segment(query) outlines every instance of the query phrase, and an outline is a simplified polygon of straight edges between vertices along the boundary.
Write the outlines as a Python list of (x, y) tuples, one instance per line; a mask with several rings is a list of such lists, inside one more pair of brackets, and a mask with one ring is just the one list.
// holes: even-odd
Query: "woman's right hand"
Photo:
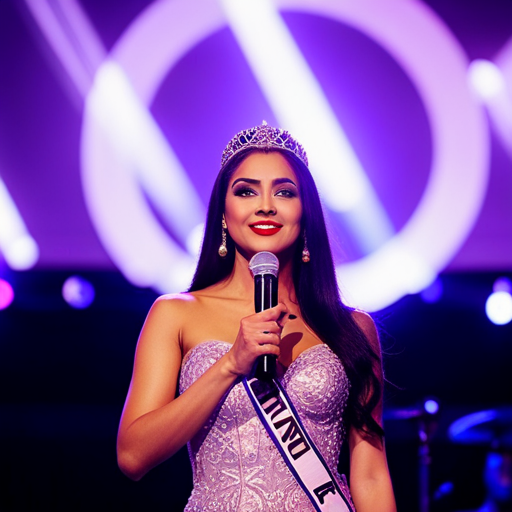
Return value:
[(250, 373), (257, 358), (262, 355), (269, 354), (279, 357), (280, 351), (279, 346), (281, 339), (281, 333), (284, 326), (288, 319), (288, 309), (285, 304), (280, 303), (276, 306), (266, 310), (243, 318), (240, 322), (240, 326), (238, 334), (232, 348), (228, 353), (229, 371), (239, 376), (246, 375)]

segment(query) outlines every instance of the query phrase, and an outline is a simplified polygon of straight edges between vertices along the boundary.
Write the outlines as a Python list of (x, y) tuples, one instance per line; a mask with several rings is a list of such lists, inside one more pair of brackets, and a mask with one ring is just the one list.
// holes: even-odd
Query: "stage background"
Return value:
[[(93, 222), (84, 196), (81, 141), (84, 114), (82, 98), (22, 0), (1, 0), (0, 5), (0, 176), (40, 251), (34, 267), (14, 271), (0, 255), (0, 277), (11, 283), (16, 295), (11, 305), (0, 311), (0, 509), (8, 511), (35, 510), (88, 510), (99, 507), (128, 510), (182, 511), (192, 484), (186, 449), (134, 484), (117, 469), (115, 450), (116, 431), (129, 381), (137, 337), (150, 305), (160, 293), (149, 287), (136, 287), (120, 272)], [(434, 301), (424, 294), (409, 295), (373, 315), (379, 326), (384, 347), (387, 380), (386, 406), (390, 413), (420, 406), (427, 397), (439, 400), (440, 413), (432, 422), (431, 495), (448, 482), (452, 490), (432, 503), (432, 510), (453, 510), (478, 506), (483, 494), (480, 472), (485, 452), (482, 448), (454, 445), (446, 433), (452, 421), (471, 412), (512, 404), (510, 365), (512, 361), (512, 324), (497, 327), (486, 318), (484, 305), (498, 277), (512, 278), (512, 156), (488, 114), (489, 180), (484, 202), (468, 238), (442, 271), (436, 284), (440, 296)], [(431, 158), (430, 124), (416, 92), (391, 57), (369, 38), (353, 28), (330, 19), (293, 12), (283, 16), (324, 87), (385, 204), (398, 231), (414, 209), (427, 180)], [(275, 119), (250, 74), (228, 28), (211, 35), (183, 56), (163, 81), (149, 110), (172, 145), (206, 205), (224, 144), (238, 129)], [(512, 3), (507, 0), (431, 0), (423, 3), (452, 33), (470, 62), (479, 59), (493, 60), (512, 38)], [(386, 420), (387, 447), (399, 510), (418, 510), (418, 420)], [(152, 2), (144, 0), (79, 0), (79, 4), (97, 32), (107, 53)], [(96, 297), (88, 309), (74, 309), (62, 298), (62, 285), (71, 275), (79, 275), (93, 284)], [(360, 257), (357, 244), (342, 227), (335, 234), (338, 259)]]

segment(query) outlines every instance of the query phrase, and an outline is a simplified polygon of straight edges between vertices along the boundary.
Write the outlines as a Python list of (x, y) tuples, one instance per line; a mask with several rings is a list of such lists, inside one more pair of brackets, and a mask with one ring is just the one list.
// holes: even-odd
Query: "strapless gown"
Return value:
[[(184, 512), (287, 512), (314, 512), (313, 506), (289, 470), (272, 441), (268, 436), (255, 411), (242, 382), (238, 382), (230, 390), (201, 430), (191, 439), (188, 446), (193, 472), (193, 489)], [(314, 345), (300, 354), (287, 370), (281, 381), (296, 409), (304, 426), (320, 451), (343, 491), (349, 495), (346, 479), (338, 474), (337, 467), (341, 446), (345, 436), (342, 414), (348, 398), (349, 384), (343, 365), (327, 345)], [(180, 378), (180, 393), (184, 392), (187, 388), (230, 349), (231, 344), (220, 341), (207, 341), (198, 345), (188, 352), (183, 360)]]

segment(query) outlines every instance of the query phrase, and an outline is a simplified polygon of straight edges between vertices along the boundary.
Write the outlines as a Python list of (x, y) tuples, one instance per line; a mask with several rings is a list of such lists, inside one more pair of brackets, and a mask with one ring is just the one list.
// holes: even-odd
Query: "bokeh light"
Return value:
[(494, 292), (498, 292), (503, 291), (512, 294), (512, 281), (509, 279), (505, 277), (501, 277), (497, 279), (496, 280), (493, 285), (493, 290)]
[(436, 400), (432, 399), (429, 399), (424, 402), (424, 409), (427, 413), (432, 415), (436, 414), (439, 410), (439, 404)]
[(14, 298), (14, 292), (12, 287), (9, 282), (5, 281), (4, 279), (0, 279), (0, 310), (7, 308), (12, 302)]
[(79, 276), (70, 276), (64, 283), (62, 289), (62, 294), (67, 303), (74, 308), (79, 309), (83, 309), (89, 307), (93, 301), (95, 296), (95, 291), (93, 286), (90, 282)]
[(493, 288), (493, 292), (486, 301), (486, 313), (490, 321), (497, 325), (504, 325), (512, 321), (512, 281), (505, 277), (499, 277), (494, 283)]
[(494, 291), (488, 298), (486, 302), (485, 309), (487, 316), (491, 322), (497, 325), (505, 325), (512, 321), (512, 295), (506, 291)]

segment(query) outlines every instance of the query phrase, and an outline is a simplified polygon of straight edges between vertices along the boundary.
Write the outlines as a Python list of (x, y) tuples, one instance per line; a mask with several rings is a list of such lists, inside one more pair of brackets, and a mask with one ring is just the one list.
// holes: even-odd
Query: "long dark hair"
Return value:
[(221, 169), (214, 185), (209, 204), (203, 244), (195, 274), (189, 291), (201, 290), (222, 280), (230, 274), (234, 266), (235, 250), (234, 241), (227, 235), (228, 255), (224, 258), (219, 257), (218, 250), (221, 243), (221, 225), (229, 180), (238, 167), (247, 156), (255, 151), (264, 152), (279, 151), (286, 159), (298, 178), (303, 211), (301, 224), (302, 232), (306, 234), (311, 260), (306, 265), (302, 261), (302, 245), (297, 243), (293, 261), (293, 280), (296, 294), (303, 319), (322, 341), (329, 346), (342, 362), (351, 385), (348, 404), (345, 413), (345, 422), (368, 434), (383, 435), (382, 427), (372, 418), (372, 413), (379, 401), (383, 386), (374, 369), (380, 364), (380, 354), (376, 352), (353, 318), (353, 309), (343, 304), (340, 297), (327, 230), (318, 191), (308, 168), (292, 153), (275, 149), (248, 149), (237, 154)]

